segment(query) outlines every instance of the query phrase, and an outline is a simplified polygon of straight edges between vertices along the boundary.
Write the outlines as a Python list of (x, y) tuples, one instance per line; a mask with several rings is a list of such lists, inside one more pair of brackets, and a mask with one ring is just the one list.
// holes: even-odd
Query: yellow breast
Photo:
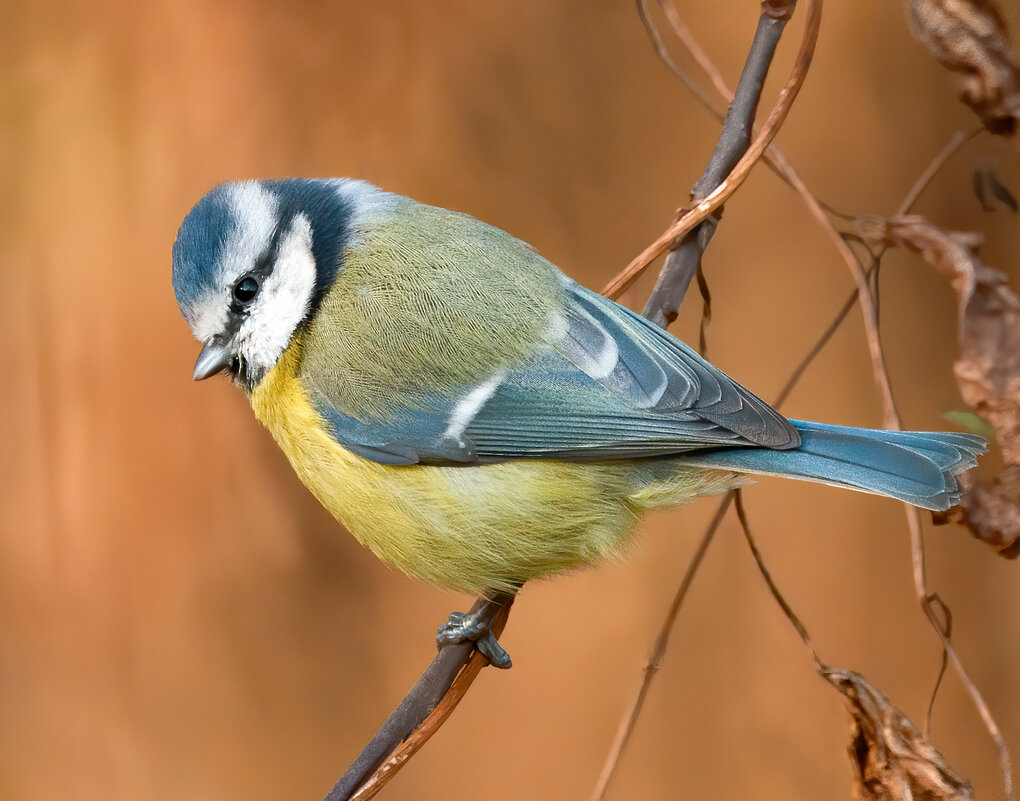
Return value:
[(725, 489), (732, 475), (672, 466), (661, 475), (649, 477), (647, 471), (629, 464), (575, 464), (553, 461), (516, 460), (492, 465), (457, 467), (413, 465), (386, 466), (361, 458), (340, 445), (310, 402), (298, 378), (302, 344), (296, 341), (250, 396), (254, 412), (275, 438), (303, 483), (335, 518), (376, 555), (407, 573), (446, 587), (477, 593), (489, 589), (509, 590), (529, 579), (596, 562), (616, 551), (642, 511)]

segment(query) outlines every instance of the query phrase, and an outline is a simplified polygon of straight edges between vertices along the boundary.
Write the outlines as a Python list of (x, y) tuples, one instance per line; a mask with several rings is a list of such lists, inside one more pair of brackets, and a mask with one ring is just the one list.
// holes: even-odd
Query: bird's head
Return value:
[(178, 304), (195, 337), (204, 345), (192, 375), (197, 381), (227, 370), (238, 384), (250, 391), (277, 362), (302, 324), (314, 315), (322, 298), (335, 281), (344, 250), (366, 221), (387, 205), (388, 195), (364, 182), (342, 179), (243, 180), (220, 184), (203, 197), (184, 218), (173, 247), (173, 284)]

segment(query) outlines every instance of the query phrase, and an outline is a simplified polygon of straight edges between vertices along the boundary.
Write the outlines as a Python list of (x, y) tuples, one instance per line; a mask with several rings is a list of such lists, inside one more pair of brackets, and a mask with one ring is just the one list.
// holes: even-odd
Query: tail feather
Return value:
[(818, 482), (890, 497), (930, 510), (943, 511), (958, 503), (961, 491), (956, 475), (977, 465), (976, 457), (987, 449), (987, 442), (979, 436), (958, 433), (889, 431), (846, 427), (790, 420), (801, 436), (801, 446), (790, 450), (772, 450), (761, 448), (740, 448), (690, 454), (683, 461), (698, 466), (729, 469), (746, 473), (781, 476)]

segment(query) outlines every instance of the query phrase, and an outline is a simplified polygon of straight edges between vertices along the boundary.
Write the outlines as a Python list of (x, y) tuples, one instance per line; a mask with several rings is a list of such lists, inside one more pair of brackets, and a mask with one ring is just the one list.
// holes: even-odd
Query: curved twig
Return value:
[[(374, 796), (425, 743), (436, 732), (460, 701), (479, 673), (488, 663), (471, 641), (444, 646), (377, 733), (327, 795), (325, 801), (366, 801)], [(479, 598), (471, 609), (471, 613), (493, 615), (492, 630), (497, 637), (504, 628), (514, 597), (510, 595), (501, 595), (491, 599)]]
[(704, 533), (686, 570), (661, 626), (650, 656), (644, 667), (641, 683), (628, 709), (622, 717), (619, 728), (605, 760), (603, 769), (591, 796), (591, 801), (603, 801), (620, 760), (639, 718), (653, 678), (660, 668), (664, 659), (674, 624), (695, 576), (720, 524), (734, 498), (732, 490), (724, 496)]
[[(593, 801), (603, 799), (642, 710), (652, 680), (660, 667), (668, 641), (668, 633), (674, 624), (687, 591), (720, 522), (723, 513), (733, 497), (732, 492), (724, 500), (703, 536), (690, 565), (685, 572), (676, 596), (665, 616), (663, 626), (653, 648), (653, 655), (645, 667), (641, 683), (633, 701), (623, 715), (616, 736), (604, 762), (603, 769), (592, 797)], [(845, 320), (857, 302), (859, 291), (855, 288), (818, 339), (794, 370), (773, 404), (777, 408), (781, 407), (809, 367)], [(935, 157), (915, 182), (900, 205), (899, 214), (907, 213), (936, 175), (955, 154), (982, 130), (978, 128), (969, 134), (957, 133)], [(678, 37), (712, 81), (717, 92), (728, 100), (731, 96), (718, 70), (668, 2), (659, 0)], [(745, 518), (742, 522), (757, 563), (777, 600), (804, 640), (816, 664), (822, 666), (803, 626), (781, 598), (751, 538)], [(789, 179), (797, 173), (773, 145), (769, 151), (782, 178), (804, 198), (812, 200), (814, 205), (835, 213), (811, 195), (802, 181)], [(871, 263), (865, 272), (869, 286), (877, 274), (884, 248), (872, 255)], [(664, 47), (654, 27), (643, 17), (657, 51), (662, 55)], [(1009, 788), (1008, 757), (1008, 752), (1004, 758), (1006, 783)], [(1003, 742), (999, 756), (1005, 753)], [(948, 649), (943, 659), (950, 659)], [(990, 729), (996, 738), (997, 728)], [(995, 741), (1000, 746), (1001, 738)]]
[[(777, 17), (771, 5), (763, 4), (753, 40), (732, 101), (710, 161), (690, 192), (691, 201), (700, 202), (717, 188), (741, 157), (747, 152), (761, 95), (779, 40), (795, 6), (795, 0), (791, 0), (785, 5), (788, 12)], [(676, 318), (684, 296), (691, 280), (700, 268), (702, 255), (715, 232), (722, 210), (721, 206), (717, 212), (684, 236), (667, 256), (654, 287), (641, 313), (660, 326), (666, 327)]]
[(790, 76), (769, 116), (747, 151), (721, 183), (703, 200), (687, 211), (648, 246), (601, 291), (605, 296), (615, 299), (628, 289), (652, 262), (677, 243), (679, 239), (705, 220), (741, 186), (762, 156), (784, 122), (805, 79), (812, 59), (820, 25), (823, 0), (808, 0), (805, 27), (800, 48)]

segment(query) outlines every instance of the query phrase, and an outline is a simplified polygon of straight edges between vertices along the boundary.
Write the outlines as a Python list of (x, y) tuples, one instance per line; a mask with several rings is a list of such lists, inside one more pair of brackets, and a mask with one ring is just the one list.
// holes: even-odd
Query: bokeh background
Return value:
[[(373, 560), (315, 504), (227, 381), (190, 382), (197, 346), (177, 312), (169, 281), (169, 248), (187, 208), (216, 181), (247, 176), (357, 176), (431, 203), (463, 210), (518, 234), (581, 281), (598, 288), (667, 224), (708, 157), (718, 127), (656, 59), (629, 0), (394, 2), (5, 2), (0, 37), (0, 440), (0, 797), (7, 799), (317, 799), (324, 794), (431, 657), (433, 627), (468, 600), (407, 579)], [(503, 639), (516, 662), (508, 674), (487, 671), (443, 730), (385, 791), (388, 799), (586, 798), (664, 611), (714, 505), (711, 501), (649, 518), (629, 560), (525, 589)], [(842, 798), (849, 795), (846, 717), (769, 596), (731, 519), (707, 557), (612, 793), (612, 798)], [(830, 663), (859, 670), (921, 722), (940, 651), (914, 600), (903, 511), (895, 502), (814, 486), (765, 479), (747, 492), (748, 509), (769, 565)], [(975, 126), (951, 79), (909, 36), (897, 2), (829, 3), (814, 68), (778, 141), (817, 195), (848, 213), (889, 213), (953, 131)], [(714, 361), (767, 399), (773, 396), (852, 287), (845, 268), (791, 191), (760, 167), (730, 204), (706, 263), (715, 301), (709, 341)], [(1020, 587), (1016, 568), (953, 526), (928, 531), (931, 583), (954, 609), (955, 642), (1016, 752), (1020, 752)], [(905, 420), (914, 428), (948, 427), (941, 415), (961, 405), (953, 380), (955, 300), (944, 281), (918, 260), (893, 252), (884, 269), (882, 311), (888, 355)], [(991, 162), (1005, 184), (1020, 188), (1016, 155), (981, 136), (942, 173), (918, 207), (944, 226), (987, 232), (986, 261), (1015, 275), (1020, 236), (1015, 215), (982, 212), (970, 188), (974, 167)], [(856, 311), (784, 407), (789, 415), (864, 426), (881, 424)], [(995, 753), (958, 680), (950, 676), (935, 708), (934, 742), (985, 799), (1002, 798)], [(734, 83), (758, 14), (752, 0), (678, 1), (677, 8)], [(787, 72), (803, 21), (795, 21), (781, 49), (767, 103)], [(693, 297), (674, 330), (695, 342), (701, 303)], [(644, 280), (624, 300), (640, 308), (651, 283)]]

